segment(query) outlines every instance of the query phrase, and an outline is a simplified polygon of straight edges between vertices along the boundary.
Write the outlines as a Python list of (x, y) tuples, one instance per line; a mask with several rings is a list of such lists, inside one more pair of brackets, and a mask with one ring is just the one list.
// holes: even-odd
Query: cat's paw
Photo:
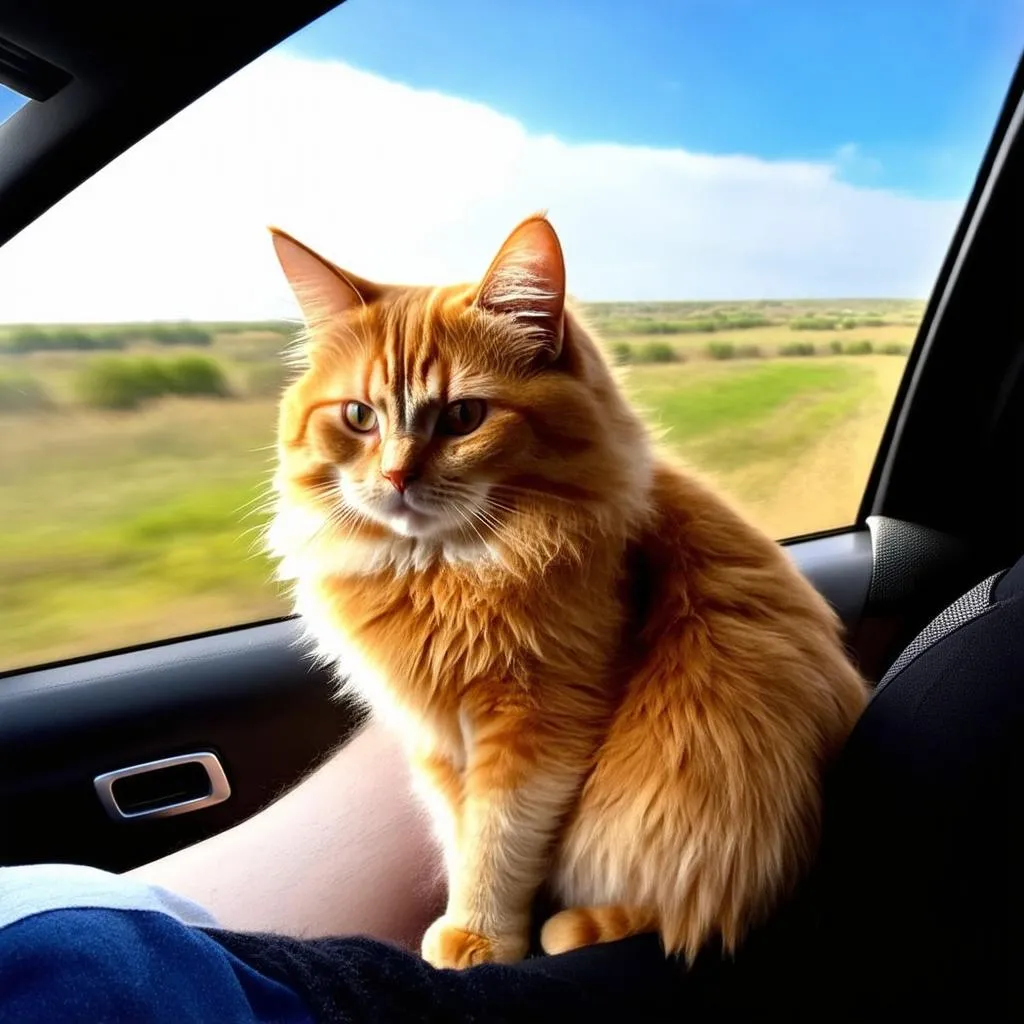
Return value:
[(497, 936), (485, 936), (461, 927), (443, 915), (429, 927), (422, 941), (421, 950), (422, 958), (437, 968), (464, 968), (485, 963), (512, 963), (522, 959), (527, 952), (528, 942), (526, 935), (517, 933)]

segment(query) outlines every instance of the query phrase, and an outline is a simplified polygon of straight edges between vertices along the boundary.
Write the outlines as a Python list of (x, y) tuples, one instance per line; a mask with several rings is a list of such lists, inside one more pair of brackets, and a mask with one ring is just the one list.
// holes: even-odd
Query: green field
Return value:
[[(74, 342), (66, 327), (42, 328), (0, 327), (0, 505), (3, 535), (0, 553), (0, 668), (37, 663), (275, 616), (287, 611), (255, 546), (259, 525), (258, 496), (270, 473), (276, 397), (282, 377), (278, 356), (287, 332), (280, 324), (193, 325), (205, 335), (149, 336), (147, 325), (85, 325)], [(611, 304), (589, 306), (585, 313), (623, 363), (629, 390), (671, 446), (776, 537), (842, 526), (852, 520), (898, 382), (922, 307), (913, 302), (833, 300), (827, 303)], [(126, 412), (95, 408), (81, 383), (84, 370), (110, 359), (165, 365), (186, 356), (213, 360), (231, 395), (186, 397), (153, 393)], [(815, 354), (784, 358), (795, 340)], [(713, 357), (711, 342), (734, 344), (731, 354)], [(94, 347), (81, 337), (105, 339)]]

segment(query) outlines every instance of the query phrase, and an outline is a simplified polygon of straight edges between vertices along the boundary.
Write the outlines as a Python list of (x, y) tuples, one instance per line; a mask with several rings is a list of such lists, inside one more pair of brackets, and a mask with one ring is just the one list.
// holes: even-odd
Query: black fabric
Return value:
[(285, 982), (301, 996), (321, 1024), (349, 1024), (353, 1022), (515, 1022), (675, 1020), (683, 994), (681, 969), (662, 955), (656, 938), (649, 936), (582, 950), (556, 957), (537, 957), (512, 966), (486, 965), (463, 971), (435, 970), (413, 954), (367, 938), (301, 939), (210, 930), (209, 934), (245, 963), (265, 975)]
[(993, 602), (995, 587), (1005, 573), (999, 572), (985, 579), (948, 607), (926, 626), (899, 656), (876, 686), (875, 692), (876, 696), (920, 654), (933, 646), (945, 637), (974, 619), (999, 606)]
[[(1004, 1017), (1015, 1002), (1009, 972), (1018, 965), (1021, 899), (1024, 758), (1024, 564), (1022, 560), (994, 587), (993, 607), (923, 651), (873, 700), (850, 739), (827, 795), (825, 843), (821, 852), (822, 948), (828, 960), (828, 975), (838, 987), (846, 970), (844, 1001), (852, 1012), (901, 1016)], [(867, 970), (852, 969), (868, 953)]]
[(929, 647), (922, 644), (872, 701), (827, 779), (822, 845), (817, 865), (791, 901), (765, 926), (754, 933), (734, 961), (707, 954), (685, 975), (646, 937), (507, 967), (487, 966), (464, 972), (435, 971), (414, 956), (366, 939), (299, 940), (216, 932), (219, 941), (258, 970), (296, 986), (321, 1021), (620, 1021), (769, 1017), (833, 1019), (1020, 1019), (1021, 1007), (1010, 974), (1021, 965), (1024, 774), (1024, 559), (991, 588), (991, 606), (939, 635)]
[(1020, 1019), (1021, 1001), (1010, 978), (1021, 966), (1024, 778), (1024, 559), (994, 586), (990, 607), (919, 652), (871, 701), (827, 780), (822, 844), (817, 865), (793, 901), (748, 943), (736, 962), (707, 973), (699, 1004), (708, 1015), (781, 1013), (867, 1019)]

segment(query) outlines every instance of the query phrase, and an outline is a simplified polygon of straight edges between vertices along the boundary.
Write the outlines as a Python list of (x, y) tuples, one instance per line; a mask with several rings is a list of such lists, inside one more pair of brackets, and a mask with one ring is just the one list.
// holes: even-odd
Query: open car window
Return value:
[[(265, 224), (278, 223), (358, 273), (384, 280), (445, 282), (479, 277), (497, 240), (523, 215), (547, 207), (566, 246), (570, 289), (669, 444), (777, 539), (852, 526), (926, 299), (955, 227), (1020, 48), (1012, 4), (837, 5), (810, 21), (804, 3), (632, 5), (593, 3), (487, 5), (351, 0), (251, 64), (120, 157), (0, 250), (0, 504), (5, 542), (0, 550), (0, 668), (16, 668), (285, 615), (289, 610), (258, 547), (277, 399), (287, 375), (281, 357), (298, 315), (266, 241)], [(0, 120), (14, 112), (21, 97), (0, 91)], [(539, 41), (529, 27), (546, 15), (549, 28)]]

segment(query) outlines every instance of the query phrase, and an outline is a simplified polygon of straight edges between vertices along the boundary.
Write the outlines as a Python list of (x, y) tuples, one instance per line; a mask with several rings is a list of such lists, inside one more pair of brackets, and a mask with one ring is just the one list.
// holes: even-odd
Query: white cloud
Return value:
[(508, 231), (525, 214), (547, 207), (566, 247), (570, 291), (588, 300), (926, 295), (954, 228), (961, 203), (917, 199), (839, 181), (837, 163), (773, 162), (747, 156), (718, 156), (614, 144), (573, 144), (529, 133), (520, 123), (482, 105), (401, 85), (344, 65), (272, 53), (250, 66), (106, 168), (0, 251), (0, 321), (259, 318), (295, 314), (272, 253), (264, 225), (275, 222), (361, 276), (409, 283), (474, 280)]

